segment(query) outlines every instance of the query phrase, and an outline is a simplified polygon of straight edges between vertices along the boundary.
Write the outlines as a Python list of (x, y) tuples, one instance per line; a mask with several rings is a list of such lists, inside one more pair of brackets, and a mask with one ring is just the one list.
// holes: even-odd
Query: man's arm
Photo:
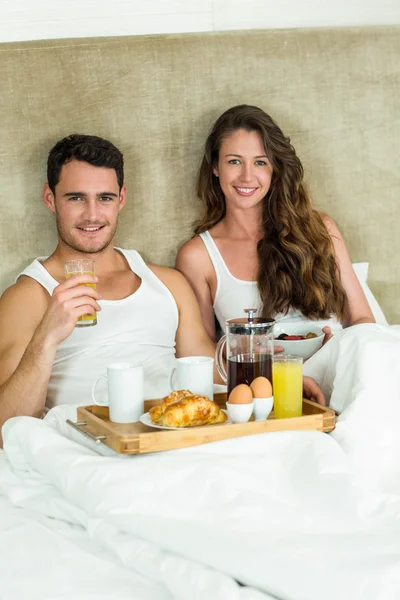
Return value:
[[(198, 303), (191, 287), (183, 275), (176, 270), (153, 265), (149, 265), (152, 270), (167, 287), (173, 295), (178, 308), (179, 316), (179, 324), (176, 336), (176, 357), (193, 356), (209, 356), (214, 358), (215, 354), (215, 345), (210, 339), (203, 325)], [(221, 380), (214, 362), (214, 381), (217, 383), (225, 383)]]
[(40, 416), (44, 408), (48, 383), (57, 347), (73, 330), (79, 316), (101, 309), (96, 300), (101, 296), (89, 286), (77, 285), (81, 283), (94, 283), (98, 279), (86, 274), (73, 277), (56, 287), (51, 299), (41, 285), (26, 276), (5, 292), (0, 300), (0, 428), (8, 418), (19, 415)]
[[(4, 293), (0, 301), (0, 424), (12, 416), (21, 415), (39, 416), (43, 409), (48, 379), (44, 348), (41, 340), (32, 338), (47, 309), (47, 292), (36, 282), (28, 278), (24, 278)], [(52, 365), (53, 354), (49, 359)]]

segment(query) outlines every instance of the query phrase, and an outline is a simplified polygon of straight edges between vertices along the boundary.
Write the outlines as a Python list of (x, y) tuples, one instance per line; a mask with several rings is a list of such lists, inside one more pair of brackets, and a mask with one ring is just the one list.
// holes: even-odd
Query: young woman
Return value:
[[(303, 167), (290, 141), (268, 114), (259, 108), (242, 104), (229, 109), (218, 118), (207, 140), (198, 178), (197, 192), (205, 207), (204, 216), (195, 229), (195, 236), (181, 247), (177, 257), (176, 266), (188, 279), (198, 299), (205, 327), (212, 340), (216, 338), (214, 312), (224, 332), (226, 319), (244, 316), (243, 308), (256, 307), (259, 315), (291, 320), (300, 319), (327, 320), (334, 316), (344, 326), (375, 321), (353, 268), (343, 239), (334, 221), (313, 209), (303, 181)], [(326, 328), (326, 337), (330, 338), (330, 329)]]

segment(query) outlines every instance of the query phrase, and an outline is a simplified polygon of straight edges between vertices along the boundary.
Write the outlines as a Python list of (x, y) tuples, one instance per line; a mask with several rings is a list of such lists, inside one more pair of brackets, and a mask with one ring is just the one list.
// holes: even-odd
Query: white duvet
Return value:
[(331, 396), (331, 404), (342, 413), (332, 435), (315, 432), (284, 432), (251, 436), (178, 451), (133, 457), (101, 456), (65, 425), (66, 408), (53, 409), (44, 421), (23, 417), (9, 420), (3, 428), (5, 453), (0, 456), (0, 599), (23, 598), (72, 598), (81, 600), (108, 598), (203, 600), (256, 600), (276, 598), (283, 600), (399, 600), (400, 594), (400, 328), (363, 324), (340, 333), (305, 365), (306, 372), (315, 376)]

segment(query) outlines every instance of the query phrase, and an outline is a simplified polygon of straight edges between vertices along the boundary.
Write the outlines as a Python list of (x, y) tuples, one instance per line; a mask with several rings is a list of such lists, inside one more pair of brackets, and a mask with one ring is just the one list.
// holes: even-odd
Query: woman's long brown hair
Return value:
[(259, 262), (257, 282), (262, 305), (262, 316), (272, 317), (278, 313), (287, 313), (290, 307), (299, 309), (305, 317), (312, 319), (328, 319), (333, 313), (342, 322), (346, 321), (348, 310), (347, 297), (340, 280), (340, 275), (331, 238), (319, 213), (313, 209), (303, 180), (304, 170), (294, 148), (271, 117), (258, 107), (246, 105), (240, 105), (231, 108), (220, 116), (207, 139), (197, 182), (197, 192), (205, 207), (204, 217), (195, 225), (195, 235), (215, 226), (226, 214), (225, 199), (217, 177), (213, 174), (213, 167), (218, 165), (220, 147), (224, 139), (237, 130), (257, 131), (260, 135), (273, 170), (270, 188), (263, 202), (263, 236), (257, 247)]

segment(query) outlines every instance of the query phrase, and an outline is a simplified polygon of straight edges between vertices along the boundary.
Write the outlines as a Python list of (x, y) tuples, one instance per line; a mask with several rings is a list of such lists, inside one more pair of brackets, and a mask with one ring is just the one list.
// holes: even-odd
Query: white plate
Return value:
[[(155, 428), (171, 430), (193, 429), (197, 427), (204, 427), (205, 425), (194, 426), (184, 427), (170, 427), (154, 424), (148, 411), (142, 415), (139, 420), (147, 426)], [(233, 422), (229, 418), (223, 423), (216, 423), (211, 425), (220, 425), (229, 424)], [(227, 415), (227, 410), (221, 409), (226, 415)]]

